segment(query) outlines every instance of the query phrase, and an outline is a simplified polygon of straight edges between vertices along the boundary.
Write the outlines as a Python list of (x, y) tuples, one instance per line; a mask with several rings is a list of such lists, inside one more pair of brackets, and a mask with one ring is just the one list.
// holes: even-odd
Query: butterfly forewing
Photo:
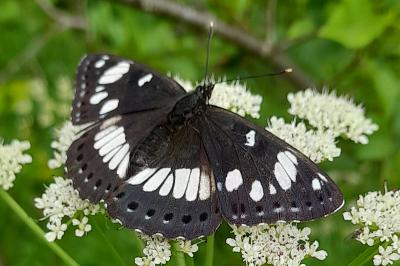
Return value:
[(162, 108), (168, 105), (173, 105), (179, 97), (185, 94), (184, 89), (177, 83), (168, 77), (162, 76), (155, 72), (140, 64), (130, 60), (111, 55), (101, 54), (88, 55), (84, 57), (78, 67), (76, 82), (76, 91), (73, 104), (72, 117), (73, 124), (82, 124), (113, 116), (119, 114)]
[(217, 228), (221, 221), (221, 216), (218, 208), (212, 171), (199, 135), (192, 127), (186, 126), (173, 134), (169, 133), (165, 128), (157, 128), (143, 144), (142, 148), (132, 155), (131, 161), (141, 160), (144, 166), (139, 169), (129, 169), (128, 177), (115, 193), (113, 198), (107, 201), (109, 214), (114, 218), (119, 219), (125, 227), (138, 229), (147, 234), (159, 233), (168, 238), (181, 237), (191, 239), (210, 234)]
[(207, 154), (214, 172), (218, 197), (223, 216), (231, 223), (238, 224), (254, 225), (262, 222), (271, 223), (281, 220), (288, 221), (303, 221), (310, 220), (324, 216), (338, 209), (343, 203), (343, 198), (339, 190), (329, 177), (310, 160), (294, 148), (265, 130), (254, 125), (237, 115), (225, 110), (215, 107), (210, 107), (206, 113), (206, 124), (203, 128), (203, 141), (206, 145)]

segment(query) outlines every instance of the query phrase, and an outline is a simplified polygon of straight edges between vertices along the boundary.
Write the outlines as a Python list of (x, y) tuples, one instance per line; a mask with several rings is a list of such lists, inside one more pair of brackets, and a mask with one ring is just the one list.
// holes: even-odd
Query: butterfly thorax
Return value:
[(183, 97), (177, 102), (172, 110), (168, 116), (168, 121), (170, 125), (178, 126), (182, 125), (190, 120), (194, 117), (200, 115), (205, 112), (208, 102), (209, 97), (212, 91), (213, 85), (208, 85), (204, 86), (200, 85), (199, 84), (193, 92), (189, 93)]

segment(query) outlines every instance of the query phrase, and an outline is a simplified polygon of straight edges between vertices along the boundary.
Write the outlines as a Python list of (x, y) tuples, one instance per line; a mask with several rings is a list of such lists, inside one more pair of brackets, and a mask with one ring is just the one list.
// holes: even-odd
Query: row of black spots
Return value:
[[(139, 204), (134, 201), (130, 201), (132, 202), (128, 203), (126, 211), (128, 212), (132, 212), (136, 211), (139, 207)], [(174, 219), (174, 214), (172, 213), (165, 213), (163, 219), (164, 223), (166, 224), (168, 223)], [(183, 215), (181, 219), (182, 223), (185, 224), (189, 224), (192, 220), (192, 216), (190, 215)], [(150, 219), (155, 215), (156, 211), (155, 209), (149, 209), (146, 213), (145, 217), (146, 219)], [(199, 221), (201, 222), (205, 222), (208, 218), (208, 213), (206, 212), (202, 212), (199, 216)], [(124, 198), (125, 194), (126, 193), (122, 192), (118, 194), (117, 193), (116, 198), (119, 199)]]

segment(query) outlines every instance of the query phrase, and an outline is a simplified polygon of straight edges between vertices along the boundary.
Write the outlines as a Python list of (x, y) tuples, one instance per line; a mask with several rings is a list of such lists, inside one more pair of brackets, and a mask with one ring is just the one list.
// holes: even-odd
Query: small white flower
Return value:
[(6, 191), (12, 187), (16, 177), (16, 174), (20, 172), (23, 164), (32, 163), (32, 157), (29, 155), (23, 153), (30, 148), (30, 143), (27, 141), (22, 141), (14, 140), (8, 145), (3, 144), (3, 142), (0, 138), (0, 187)]
[(43, 210), (44, 217), (54, 224), (60, 224), (65, 223), (73, 218), (82, 214), (86, 216), (80, 221), (72, 221), (72, 224), (78, 226), (78, 229), (74, 232), (78, 236), (82, 236), (91, 230), (90, 224), (87, 224), (88, 220), (87, 215), (95, 215), (95, 214), (103, 211), (98, 204), (94, 205), (87, 200), (82, 200), (79, 196), (77, 191), (73, 188), (71, 180), (60, 177), (54, 177), (55, 182), (48, 186), (43, 194), (40, 198), (35, 198), (35, 207)]
[(149, 236), (142, 234), (138, 236), (145, 241), (146, 245), (143, 251), (144, 257), (139, 258), (135, 258), (135, 265), (153, 265), (166, 264), (170, 260), (171, 254), (171, 246), (168, 241), (168, 240), (162, 237), (157, 235)]
[(79, 130), (84, 127), (78, 126), (74, 126), (69, 120), (63, 124), (62, 128), (56, 129), (56, 140), (52, 141), (51, 146), (54, 150), (53, 154), (54, 158), (50, 159), (48, 162), (48, 167), (53, 169), (63, 166), (67, 158), (66, 153), (69, 147), (75, 139), (79, 136), (78, 134)]
[(236, 238), (227, 238), (226, 243), (232, 247), (234, 252), (240, 252), (246, 265), (262, 265), (266, 263), (273, 265), (300, 265), (302, 260), (306, 257), (311, 256), (323, 261), (327, 255), (326, 251), (318, 250), (318, 242), (316, 241), (310, 245), (308, 236), (312, 232), (308, 227), (301, 229), (292, 224), (279, 223), (275, 225), (261, 225), (249, 227), (245, 226), (232, 228)]
[[(238, 82), (234, 82), (230, 83), (223, 82), (215, 84), (215, 86), (210, 100), (210, 104), (218, 106), (236, 113), (242, 116), (249, 115), (254, 118), (260, 118), (260, 108), (262, 101), (262, 97), (258, 95), (253, 95), (247, 90), (245, 85), (243, 85)], [(195, 89), (193, 85), (190, 81), (183, 80), (177, 76), (174, 76), (174, 79), (187, 91), (191, 91)]]
[(331, 131), (313, 130), (307, 130), (306, 126), (303, 122), (296, 123), (294, 120), (290, 123), (285, 123), (284, 119), (273, 116), (270, 120), (266, 129), (278, 137), (284, 140), (289, 144), (293, 146), (304, 154), (316, 163), (318, 163), (324, 160), (333, 160), (334, 157), (339, 157), (341, 150), (335, 144), (335, 135)]
[(56, 240), (57, 239), (61, 239), (65, 232), (67, 228), (67, 226), (66, 224), (62, 224), (60, 220), (57, 220), (53, 222), (49, 222), (47, 225), (47, 228), (51, 231), (45, 234), (45, 238), (50, 242), (52, 242)]
[(400, 259), (400, 255), (395, 251), (393, 250), (392, 246), (388, 246), (385, 250), (385, 248), (381, 246), (379, 246), (379, 254), (375, 255), (373, 259), (374, 266), (375, 265), (381, 265), (385, 266), (386, 265), (393, 264), (393, 262), (398, 260)]
[(311, 125), (324, 131), (329, 130), (333, 132), (336, 136), (343, 136), (352, 140), (357, 143), (365, 144), (369, 142), (367, 136), (371, 134), (378, 129), (378, 126), (369, 119), (365, 117), (365, 112), (362, 106), (354, 104), (352, 99), (342, 96), (338, 97), (334, 91), (329, 93), (325, 90), (324, 92), (320, 93), (315, 90), (307, 89), (308, 90), (288, 94), (288, 99), (291, 105), (289, 113), (308, 120)]
[(193, 257), (193, 253), (197, 252), (198, 250), (198, 246), (197, 244), (193, 244), (192, 241), (180, 240), (178, 240), (179, 251), (183, 252), (185, 253), (191, 257)]
[[(344, 219), (350, 221), (360, 227), (357, 234), (356, 239), (360, 242), (369, 246), (372, 246), (378, 243), (380, 244), (379, 250), (379, 254), (375, 255), (374, 260), (374, 265), (385, 265), (392, 264), (392, 261), (399, 260), (400, 258), (400, 244), (397, 236), (400, 234), (400, 191), (396, 191), (388, 191), (384, 193), (379, 191), (369, 192), (365, 195), (360, 195), (355, 207), (352, 207), (349, 212), (345, 212), (343, 215)], [(385, 249), (382, 245), (388, 246)]]
[(80, 222), (78, 219), (73, 219), (72, 222), (73, 225), (78, 227), (75, 231), (75, 235), (79, 237), (81, 237), (86, 233), (90, 231), (91, 231), (92, 228), (90, 224), (88, 224), (88, 219), (85, 215)]

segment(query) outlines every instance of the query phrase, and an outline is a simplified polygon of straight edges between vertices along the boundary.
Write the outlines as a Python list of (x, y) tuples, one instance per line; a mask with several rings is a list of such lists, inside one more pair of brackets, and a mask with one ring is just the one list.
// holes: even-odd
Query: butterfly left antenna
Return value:
[(213, 28), (214, 24), (212, 20), (209, 25), (209, 31), (207, 44), (206, 59), (205, 73), (204, 78), (204, 84), (202, 85), (207, 86), (205, 85), (209, 82), (208, 71), (209, 59), (210, 49), (211, 41), (213, 33)]

